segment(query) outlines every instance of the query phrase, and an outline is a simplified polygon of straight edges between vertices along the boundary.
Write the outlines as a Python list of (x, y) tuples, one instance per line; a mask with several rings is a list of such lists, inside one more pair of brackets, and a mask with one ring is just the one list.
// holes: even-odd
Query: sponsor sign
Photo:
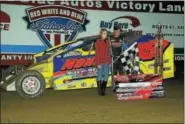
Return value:
[(135, 28), (139, 26), (140, 26), (140, 21), (137, 17), (133, 16), (121, 16), (114, 18), (110, 21), (109, 22), (105, 21), (101, 21), (100, 24), (100, 28), (105, 28), (111, 30), (109, 29), (113, 30), (113, 27), (117, 26), (121, 26), (119, 27), (121, 28), (123, 32), (131, 32), (135, 31), (137, 33), (135, 34), (142, 35), (143, 33), (143, 31), (141, 30), (133, 30), (133, 28)]
[(25, 54), (0, 54), (0, 65), (11, 65), (22, 64), (26, 64), (27, 65), (32, 63), (33, 59), (33, 55)]
[(0, 31), (9, 31), (10, 27), (11, 19), (9, 15), (5, 12), (1, 10), (0, 11)]
[(88, 20), (86, 20), (87, 13), (84, 11), (77, 9), (65, 6), (51, 5), (47, 5), (45, 6), (33, 7), (26, 9), (27, 15), (28, 16), (23, 18), (28, 22), (28, 28), (32, 30), (33, 31), (35, 31), (45, 45), (49, 48), (60, 44), (68, 41), (72, 41), (76, 36), (78, 34), (84, 31), (85, 31), (85, 26), (88, 22)]
[(174, 58), (175, 56), (175, 61), (184, 61), (184, 55), (175, 55)]
[(72, 1), (56, 0), (52, 1), (44, 0), (40, 1), (30, 0), (21, 0), (19, 1), (4, 1), (1, 3), (12, 4), (17, 4), (37, 6), (42, 5), (64, 5), (68, 6), (73, 7), (84, 9), (104, 10), (115, 11), (129, 11), (144, 12), (148, 12), (153, 13), (151, 12), (164, 13), (178, 13), (183, 14), (184, 12), (184, 6), (183, 1), (177, 1), (179, 2), (173, 1), (162, 1), (164, 2), (158, 1), (150, 1), (152, 2), (144, 1), (122, 1), (124, 0), (116, 1), (95, 1), (91, 0), (85, 1)]

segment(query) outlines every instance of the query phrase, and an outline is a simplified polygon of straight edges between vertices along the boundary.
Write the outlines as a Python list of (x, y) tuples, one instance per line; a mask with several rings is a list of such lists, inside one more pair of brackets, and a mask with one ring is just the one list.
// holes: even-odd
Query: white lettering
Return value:
[(27, 58), (27, 60), (32, 60), (33, 58), (33, 56), (32, 55), (28, 55)]
[(118, 2), (116, 2), (116, 8), (119, 9), (119, 7), (120, 3)]
[(165, 11), (165, 8), (164, 10), (163, 5), (161, 1), (159, 4), (159, 10), (164, 11)]
[(34, 16), (33, 12), (30, 12), (30, 17), (33, 18)]
[(166, 10), (169, 11), (173, 11), (173, 6), (172, 5), (168, 5)]
[(155, 4), (151, 4), (147, 5), (149, 6), (149, 12), (153, 12), (155, 7)]
[(77, 1), (71, 1), (71, 6), (78, 6), (79, 4), (79, 2)]
[(84, 1), (80, 1), (80, 4), (83, 8), (85, 6), (84, 3)]
[(20, 2), (27, 3), (31, 0), (20, 0)]
[(132, 9), (133, 9), (133, 2), (131, 0), (129, 3), (129, 8)]
[(55, 1), (47, 1), (48, 4), (55, 4)]
[(38, 9), (37, 11), (31, 12), (30, 13), (30, 17), (32, 18), (37, 17), (41, 15), (41, 13)]
[(141, 10), (142, 9), (142, 5), (139, 3), (137, 3), (136, 2), (135, 7), (137, 10)]
[(55, 14), (58, 14), (58, 12), (59, 14), (58, 9), (42, 9), (41, 11), (42, 15), (48, 15), (53, 14), (51, 15)]
[(44, 0), (40, 0), (36, 2), (38, 2), (38, 4), (46, 4), (46, 1)]
[(107, 1), (108, 6), (109, 8), (113, 8), (114, 4), (115, 1)]
[(181, 12), (181, 9), (183, 12), (183, 7), (185, 6), (181, 7), (180, 5), (175, 5), (174, 8), (175, 11)]
[(6, 59), (5, 55), (2, 55), (1, 58), (1, 60), (6, 60)]
[(162, 2), (160, 2), (159, 5), (159, 10), (162, 11), (173, 12), (171, 11), (176, 12), (184, 12), (184, 6), (178, 5), (167, 5), (166, 8), (164, 7)]
[(93, 7), (94, 5), (93, 1), (87, 1), (86, 3), (88, 7)]
[(151, 5), (149, 4), (150, 5), (147, 4), (143, 4), (143, 10), (146, 10), (147, 6)]
[(22, 56), (23, 55), (18, 55), (18, 59), (21, 60)]
[(11, 55), (7, 55), (7, 60), (12, 60), (12, 56)]
[(101, 1), (96, 1), (95, 3), (97, 8), (101, 8), (102, 6), (102, 5)]
[(121, 5), (120, 5), (122, 9), (127, 9), (128, 8), (127, 3), (121, 3)]
[(13, 60), (16, 60), (17, 55), (13, 55)]
[(175, 60), (178, 61), (184, 61), (184, 56), (175, 56)]
[(69, 6), (69, 2), (68, 2), (64, 0), (62, 0), (60, 4), (62, 5), (66, 5)]

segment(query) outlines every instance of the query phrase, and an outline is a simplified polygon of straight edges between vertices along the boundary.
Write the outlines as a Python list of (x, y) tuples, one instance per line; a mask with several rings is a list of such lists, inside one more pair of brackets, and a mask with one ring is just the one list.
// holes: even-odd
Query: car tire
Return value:
[(31, 70), (26, 70), (19, 74), (19, 76), (17, 77), (15, 85), (16, 89), (16, 90), (19, 94), (21, 96), (27, 99), (29, 99), (39, 97), (42, 95), (45, 89), (45, 80), (44, 78), (39, 72)]

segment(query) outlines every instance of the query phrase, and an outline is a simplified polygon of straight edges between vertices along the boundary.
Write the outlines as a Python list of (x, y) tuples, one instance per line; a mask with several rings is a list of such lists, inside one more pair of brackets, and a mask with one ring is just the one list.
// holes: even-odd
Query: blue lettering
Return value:
[(110, 22), (101, 21), (100, 24), (100, 28), (106, 28), (111, 29), (112, 25), (112, 23)]

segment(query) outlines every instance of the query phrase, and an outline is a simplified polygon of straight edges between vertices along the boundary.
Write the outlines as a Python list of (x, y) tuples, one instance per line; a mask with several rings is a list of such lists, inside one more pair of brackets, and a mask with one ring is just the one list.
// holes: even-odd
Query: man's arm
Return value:
[(124, 39), (123, 38), (122, 45), (122, 52), (124, 52), (128, 47), (128, 46)]

